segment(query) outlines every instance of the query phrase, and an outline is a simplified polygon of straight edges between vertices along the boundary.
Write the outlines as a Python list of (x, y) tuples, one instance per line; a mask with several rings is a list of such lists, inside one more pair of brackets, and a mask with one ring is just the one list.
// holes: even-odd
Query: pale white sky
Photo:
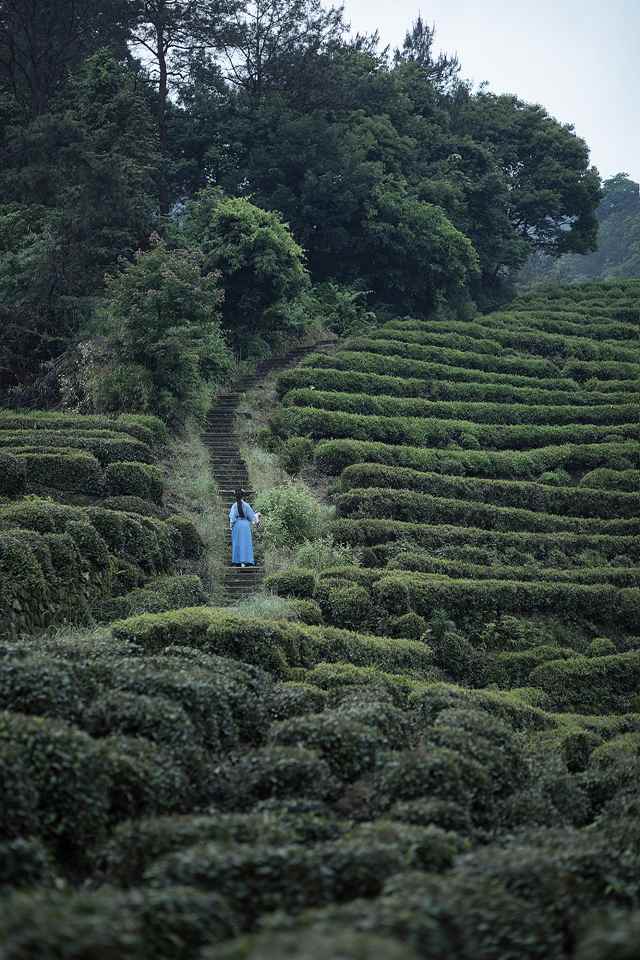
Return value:
[(459, 54), (463, 75), (477, 83), (487, 80), (492, 91), (514, 93), (526, 101), (540, 103), (560, 121), (572, 123), (591, 148), (591, 159), (604, 178), (623, 170), (640, 182), (640, 128), (638, 102), (640, 94), (640, 0), (458, 0), (344, 0), (345, 18), (356, 32), (380, 31), (382, 45), (399, 46), (409, 25), (420, 11), (425, 21), (436, 24), (436, 47)]

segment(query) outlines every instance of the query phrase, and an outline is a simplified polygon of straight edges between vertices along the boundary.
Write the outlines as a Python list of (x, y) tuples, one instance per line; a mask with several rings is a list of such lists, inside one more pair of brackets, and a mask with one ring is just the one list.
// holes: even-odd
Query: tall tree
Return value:
[(0, 366), (4, 366), (4, 382), (27, 380), (41, 362), (62, 353), (101, 294), (105, 272), (114, 267), (120, 257), (131, 257), (153, 228), (157, 206), (154, 197), (158, 158), (153, 121), (146, 98), (134, 73), (112, 59), (108, 51), (100, 51), (88, 60), (71, 80), (46, 114), (34, 118), (30, 124), (9, 129), (0, 151), (0, 303), (0, 322), (3, 326)]
[(43, 114), (51, 101), (59, 92), (69, 75), (84, 59), (103, 47), (109, 47), (117, 55), (125, 55), (132, 10), (128, 0), (17, 0), (0, 0), (0, 85), (10, 92), (25, 114)]
[(223, 46), (223, 66), (228, 82), (254, 96), (260, 97), (268, 90), (289, 85), (301, 61), (315, 58), (321, 50), (338, 41), (345, 29), (342, 7), (323, 8), (321, 0), (251, 0), (236, 11), (234, 18), (235, 28)]
[(509, 192), (509, 215), (516, 232), (531, 248), (556, 256), (566, 252), (586, 252), (595, 248), (597, 229), (595, 210), (601, 197), (600, 180), (597, 170), (589, 165), (589, 150), (585, 141), (578, 137), (571, 125), (562, 124), (549, 115), (543, 107), (526, 103), (511, 95), (497, 95), (482, 92), (468, 98), (456, 121), (457, 129), (477, 141), (491, 146), (505, 175)]
[(136, 22), (131, 38), (141, 54), (157, 92), (157, 111), (158, 139), (163, 162), (158, 185), (160, 210), (165, 215), (170, 207), (169, 184), (169, 129), (170, 91), (188, 75), (188, 63), (203, 49), (219, 47), (227, 37), (231, 16), (237, 5), (236, 0), (136, 0)]
[(434, 25), (429, 26), (419, 15), (417, 20), (413, 23), (411, 29), (406, 32), (402, 48), (395, 49), (394, 60), (396, 64), (408, 63), (418, 67), (424, 77), (440, 91), (449, 91), (458, 84), (461, 67), (457, 56), (441, 52), (435, 55), (434, 44), (436, 31)]

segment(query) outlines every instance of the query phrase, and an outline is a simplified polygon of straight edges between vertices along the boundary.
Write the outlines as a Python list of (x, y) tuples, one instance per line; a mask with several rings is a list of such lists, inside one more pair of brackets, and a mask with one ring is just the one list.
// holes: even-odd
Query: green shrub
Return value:
[(298, 717), (317, 712), (323, 709), (327, 700), (327, 693), (316, 685), (295, 681), (276, 684), (271, 699), (270, 710), (272, 718), (276, 721), (287, 720), (293, 717)]
[(239, 660), (265, 668), (280, 676), (286, 676), (290, 667), (309, 667), (320, 662), (350, 661), (357, 666), (376, 666), (391, 671), (419, 673), (430, 670), (431, 654), (424, 644), (407, 640), (395, 640), (369, 636), (335, 628), (306, 626), (288, 621), (267, 621), (255, 620), (223, 610), (201, 607), (169, 612), (165, 614), (147, 614), (114, 623), (112, 630), (117, 639), (134, 642), (150, 653), (156, 652), (171, 644), (194, 646), (204, 651)]
[(53, 872), (49, 852), (39, 840), (18, 838), (13, 840), (0, 842), (0, 890), (3, 894), (8, 892), (8, 888), (19, 888), (42, 887), (52, 885), (53, 879)]
[(384, 765), (376, 774), (375, 788), (379, 803), (386, 809), (399, 800), (414, 800), (433, 797), (452, 801), (468, 808), (479, 800), (484, 801), (489, 794), (490, 784), (489, 776), (478, 762), (467, 758), (452, 750), (435, 746), (427, 746), (423, 749), (403, 752), (386, 758)]
[(82, 727), (94, 737), (103, 737), (116, 734), (131, 737), (141, 737), (174, 750), (184, 749), (200, 739), (184, 708), (165, 697), (136, 694), (123, 691), (110, 691), (99, 696), (88, 705), (82, 718)]
[(418, 799), (420, 800), (401, 801), (393, 805), (387, 815), (394, 820), (424, 826), (434, 825), (444, 830), (457, 831), (466, 834), (471, 833), (471, 821), (468, 807), (443, 799)]
[(409, 468), (414, 470), (452, 474), (456, 472), (478, 477), (531, 480), (536, 478), (545, 470), (561, 467), (571, 472), (609, 465), (618, 458), (631, 465), (640, 465), (640, 451), (635, 443), (609, 442), (574, 444), (567, 442), (557, 446), (544, 446), (526, 451), (490, 450), (435, 449), (397, 443), (386, 443), (344, 438), (321, 441), (315, 448), (314, 460), (317, 467), (327, 474), (339, 474), (349, 465), (370, 462)]
[(366, 725), (353, 720), (347, 716), (330, 712), (324, 712), (285, 720), (273, 725), (270, 732), (270, 739), (279, 746), (301, 746), (318, 752), (327, 763), (332, 773), (340, 780), (347, 781), (355, 780), (374, 765), (378, 751), (381, 746), (376, 732)]
[(539, 687), (549, 694), (555, 706), (566, 711), (601, 713), (623, 713), (629, 711), (630, 701), (640, 685), (640, 651), (588, 658), (583, 656), (561, 661), (552, 661), (539, 666), (530, 674), (529, 681), (532, 686)]
[(311, 440), (301, 437), (292, 437), (283, 443), (279, 449), (279, 458), (283, 468), (290, 476), (297, 476), (306, 465), (312, 461), (314, 446)]
[(202, 960), (370, 960), (374, 957), (378, 960), (417, 960), (417, 955), (412, 948), (392, 940), (365, 933), (346, 931), (316, 933), (305, 929), (304, 931), (295, 930), (288, 933), (266, 933), (248, 938), (242, 938), (223, 946), (203, 951)]
[(290, 568), (285, 571), (267, 577), (265, 581), (265, 587), (280, 596), (305, 598), (312, 599), (316, 588), (316, 575), (313, 570), (301, 568)]
[[(576, 960), (637, 960), (640, 940), (640, 911), (631, 912), (616, 912), (600, 918), (597, 923), (589, 924), (590, 928), (580, 937), (576, 952)], [(253, 958), (255, 954), (247, 954)], [(256, 957), (260, 956), (259, 952)]]
[(103, 476), (102, 468), (96, 457), (89, 453), (70, 450), (65, 452), (21, 453), (17, 454), (20, 460), (24, 462), (29, 486), (36, 485), (55, 488), (64, 491), (94, 494), (101, 492)]
[(256, 498), (255, 509), (263, 514), (263, 537), (266, 544), (276, 547), (293, 546), (318, 538), (321, 533), (324, 519), (324, 509), (312, 494), (301, 484), (291, 484), (264, 491)]
[(326, 596), (322, 597), (321, 607), (329, 621), (337, 626), (349, 629), (361, 629), (370, 621), (371, 607), (371, 596), (365, 587), (353, 583), (342, 583), (344, 584), (327, 585)]
[(106, 509), (111, 509), (116, 511), (137, 514), (144, 516), (153, 517), (159, 519), (168, 519), (167, 512), (155, 504), (135, 496), (118, 496), (116, 497), (106, 497), (101, 500), (101, 506)]
[(25, 794), (31, 793), (35, 807), (30, 813), (35, 819), (33, 832), (75, 853), (80, 853), (102, 833), (106, 826), (112, 786), (111, 771), (105, 767), (99, 745), (87, 735), (60, 722), (5, 712), (0, 715), (0, 750), (10, 749), (17, 752), (19, 763), (14, 752), (12, 778), (5, 780), (4, 814), (10, 821), (15, 810), (23, 805)]
[(326, 762), (313, 752), (299, 747), (292, 748), (275, 746), (252, 752), (238, 758), (236, 763), (228, 764), (221, 768), (214, 798), (227, 810), (247, 810), (260, 801), (272, 798), (305, 797), (323, 800), (336, 792), (336, 783)]
[(418, 417), (386, 416), (370, 416), (357, 413), (334, 412), (314, 407), (284, 407), (275, 413), (270, 423), (276, 436), (284, 438), (304, 436), (319, 440), (330, 438), (340, 438), (397, 445), (408, 444), (420, 447), (445, 447), (453, 442), (462, 445), (465, 438), (475, 438), (474, 446), (479, 453), (480, 447), (498, 451), (524, 451), (571, 443), (593, 444), (607, 440), (611, 442), (640, 439), (640, 427), (632, 422), (611, 426), (580, 424), (573, 425), (479, 424), (466, 420), (425, 419)]
[(195, 576), (156, 577), (143, 587), (137, 588), (122, 596), (114, 597), (104, 601), (93, 613), (97, 620), (111, 621), (148, 612), (153, 613), (184, 607), (190, 607), (207, 603), (207, 597), (199, 577)]
[(640, 471), (631, 469), (615, 470), (602, 467), (588, 472), (583, 475), (580, 481), (581, 486), (594, 488), (598, 490), (598, 495), (604, 495), (602, 491), (626, 491), (635, 495), (640, 487)]
[(193, 521), (186, 517), (178, 515), (173, 515), (167, 518), (167, 525), (172, 528), (177, 532), (179, 541), (181, 545), (180, 556), (189, 559), (198, 559), (203, 555), (205, 547), (202, 539)]
[(419, 640), (423, 638), (427, 632), (428, 624), (427, 620), (414, 612), (409, 612), (393, 617), (389, 617), (384, 623), (384, 633), (389, 636), (406, 638), (414, 640)]
[(200, 844), (214, 842), (222, 844), (254, 844), (258, 843), (281, 844), (305, 842), (317, 833), (321, 839), (338, 837), (343, 831), (334, 822), (330, 824), (315, 814), (288, 814), (283, 801), (278, 812), (236, 813), (225, 814), (218, 811), (215, 815), (180, 815), (130, 820), (116, 826), (105, 844), (96, 850), (94, 856), (95, 862), (102, 875), (109, 881), (126, 887), (139, 885), (147, 868), (155, 861), (173, 852)]
[(239, 931), (228, 903), (215, 894), (186, 888), (169, 888), (157, 891), (148, 890), (121, 892), (107, 888), (98, 891), (16, 893), (6, 899), (0, 908), (0, 935), (6, 960), (26, 960), (37, 957), (47, 960), (71, 957), (83, 960), (99, 957), (117, 957), (121, 960), (139, 960), (151, 956), (160, 960), (190, 960), (203, 945), (226, 939)]
[(190, 804), (191, 797), (185, 772), (172, 753), (143, 738), (115, 735), (102, 738), (96, 744), (103, 766), (111, 779), (110, 803), (109, 814), (111, 821), (117, 822), (131, 817), (155, 815), (172, 812), (183, 812)]
[(162, 502), (164, 490), (164, 475), (159, 468), (145, 464), (118, 461), (110, 463), (106, 468), (104, 476), (106, 492), (111, 496), (136, 496), (157, 504)]
[(13, 449), (31, 453), (61, 453), (65, 448), (92, 454), (104, 466), (115, 461), (133, 461), (151, 464), (153, 457), (149, 445), (139, 440), (110, 429), (86, 431), (81, 430), (50, 430), (38, 429), (15, 432), (0, 431), (0, 447)]
[(19, 458), (8, 452), (0, 451), (0, 496), (16, 497), (23, 493), (26, 483), (26, 465), (23, 458)]
[(618, 652), (615, 643), (611, 640), (605, 637), (595, 637), (590, 643), (586, 651), (587, 655), (591, 657), (596, 657), (614, 655)]

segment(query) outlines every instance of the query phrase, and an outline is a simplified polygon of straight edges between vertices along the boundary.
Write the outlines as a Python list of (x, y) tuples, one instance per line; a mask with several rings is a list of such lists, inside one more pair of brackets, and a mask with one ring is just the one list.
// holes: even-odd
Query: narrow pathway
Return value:
[[(203, 443), (209, 450), (213, 472), (223, 503), (230, 505), (234, 498), (234, 491), (239, 488), (245, 489), (249, 501), (254, 493), (250, 488), (247, 468), (242, 458), (235, 432), (235, 420), (238, 406), (244, 394), (274, 372), (296, 364), (308, 353), (333, 345), (334, 341), (322, 341), (311, 345), (295, 348), (284, 356), (259, 362), (254, 373), (238, 380), (229, 392), (220, 395), (208, 415), (205, 431), (202, 436)], [(262, 561), (256, 556), (256, 567), (238, 568), (231, 566), (230, 534), (228, 534), (228, 564), (225, 570), (224, 592), (227, 602), (234, 603), (257, 592), (263, 577)], [(226, 516), (220, 520), (226, 523)]]

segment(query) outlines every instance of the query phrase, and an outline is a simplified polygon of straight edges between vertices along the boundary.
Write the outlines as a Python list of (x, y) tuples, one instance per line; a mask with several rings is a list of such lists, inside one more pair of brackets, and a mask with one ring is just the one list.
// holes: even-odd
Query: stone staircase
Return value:
[(232, 604), (255, 593), (260, 586), (264, 573), (258, 548), (255, 567), (240, 568), (231, 566), (231, 539), (226, 512), (233, 502), (235, 489), (241, 488), (245, 491), (246, 499), (250, 502), (254, 492), (250, 488), (247, 468), (241, 456), (239, 445), (235, 433), (235, 420), (238, 406), (245, 393), (253, 389), (270, 374), (296, 364), (307, 354), (333, 345), (335, 341), (323, 341), (315, 344), (296, 348), (283, 356), (262, 361), (257, 365), (255, 372), (238, 380), (229, 392), (220, 395), (209, 413), (202, 439), (210, 454), (213, 474), (226, 509), (221, 521), (227, 529), (228, 564), (225, 570), (224, 592), (227, 603)]

